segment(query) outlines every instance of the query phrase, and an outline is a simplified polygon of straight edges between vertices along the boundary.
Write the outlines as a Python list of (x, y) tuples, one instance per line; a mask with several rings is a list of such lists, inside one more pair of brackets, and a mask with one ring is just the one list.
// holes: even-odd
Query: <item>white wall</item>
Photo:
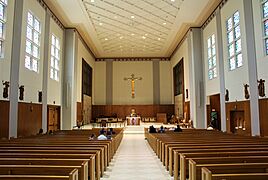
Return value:
[[(171, 82), (172, 84), (172, 94), (174, 97), (174, 93), (173, 91), (174, 87), (173, 80), (173, 69), (176, 64), (183, 58), (184, 60), (184, 88), (185, 90), (188, 89), (188, 98), (187, 100), (185, 96), (185, 102), (191, 101), (190, 100), (190, 95), (191, 97), (190, 91), (189, 74), (189, 57), (188, 46), (187, 37), (183, 42), (177, 51), (176, 51), (171, 59), (171, 68), (170, 70), (172, 74), (171, 76), (172, 80)], [(174, 98), (172, 98), (172, 102), (174, 103)]]
[[(223, 41), (223, 52), (225, 81), (225, 87), (229, 90), (229, 94), (230, 102), (237, 100), (239, 101), (244, 100), (245, 100), (244, 95), (244, 89), (243, 84), (247, 84), (249, 83), (248, 76), (248, 63), (246, 47), (245, 28), (244, 14), (243, 5), (243, 0), (231, 0), (226, 3), (222, 9), (221, 14), (222, 27)], [(240, 15), (240, 22), (241, 34), (242, 46), (243, 66), (238, 68), (235, 70), (231, 71), (229, 70), (228, 57), (227, 43), (226, 24), (226, 20), (234, 14), (237, 10), (239, 11)]]
[[(9, 98), (9, 97), (6, 99), (3, 98), (3, 90), (2, 81), (9, 81), (10, 83), (10, 71), (11, 59), (12, 41), (13, 24), (14, 12), (14, 1), (10, 1), (8, 2), (7, 15), (7, 19), (5, 36), (4, 47), (4, 56), (2, 57), (0, 57), (0, 81), (1, 85), (0, 92), (0, 100), (8, 100)], [(10, 91), (10, 88), (9, 89)], [(10, 94), (9, 95), (10, 97)]]
[[(64, 43), (63, 45), (64, 36), (63, 38), (64, 33), (62, 29), (57, 25), (53, 19), (50, 19), (50, 34), (49, 39), (48, 64), (48, 76), (47, 103), (51, 105), (54, 104), (54, 100), (55, 101), (55, 105), (61, 105), (62, 87), (62, 78), (63, 70), (62, 66), (63, 62), (63, 53)], [(52, 34), (59, 38), (60, 44), (60, 68), (59, 81), (53, 80), (50, 77), (50, 66), (51, 52), (51, 48)]]
[(91, 66), (92, 70), (92, 102), (94, 102), (94, 73), (95, 69), (94, 68), (95, 60), (93, 56), (92, 56), (88, 50), (84, 45), (80, 38), (78, 38), (78, 43), (77, 56), (76, 61), (77, 59), (77, 81), (76, 79), (77, 87), (77, 102), (81, 102), (82, 94), (82, 58)]
[[(114, 105), (135, 104), (153, 104), (153, 70), (152, 61), (122, 62), (115, 61), (114, 63), (113, 61), (113, 103)], [(130, 81), (126, 81), (125, 82), (124, 77), (130, 77), (131, 74), (134, 74), (136, 78), (137, 77), (142, 77), (142, 80), (135, 81), (135, 98), (131, 98), (131, 83)]]
[(262, 16), (261, 5), (259, 1), (253, 0), (252, 0), (253, 10), (254, 18), (253, 16), (254, 24), (255, 39), (256, 55), (257, 67), (258, 75), (258, 79), (263, 79), (266, 81), (265, 84), (265, 92), (266, 96), (268, 94), (268, 90), (267, 86), (268, 82), (268, 75), (267, 71), (268, 65), (268, 57), (265, 52), (265, 48), (263, 36), (264, 35), (263, 28)]
[[(205, 28), (203, 31), (203, 49), (204, 59), (203, 57), (204, 63), (204, 72), (206, 91), (206, 96), (209, 96), (220, 93), (220, 88), (219, 69), (219, 63), (218, 44), (218, 38), (216, 26), (216, 18), (215, 16)], [(213, 34), (215, 35), (216, 43), (216, 57), (217, 61), (216, 63), (217, 73), (217, 77), (211, 80), (209, 80), (208, 75), (208, 53), (207, 49), (208, 45), (207, 42), (208, 38), (212, 36)]]
[(106, 103), (106, 63), (105, 61), (103, 62), (96, 62), (95, 65), (95, 72), (94, 76), (95, 80), (95, 91), (94, 95), (95, 99), (95, 105), (105, 105)]
[[(21, 30), (22, 36), (21, 50), (20, 57), (20, 68), (19, 81), (19, 85), (24, 85), (24, 101), (22, 102), (30, 102), (37, 103), (38, 101), (38, 91), (42, 91), (43, 68), (44, 55), (43, 51), (44, 49), (44, 37), (45, 25), (44, 27), (45, 19), (45, 11), (36, 0), (28, 0), (24, 2), (23, 14), (22, 21), (22, 26)], [(41, 33), (40, 50), (40, 54), (39, 69), (38, 73), (31, 71), (26, 68), (25, 67), (25, 53), (26, 35), (27, 15), (28, 11), (32, 12), (34, 16), (38, 18), (41, 24)]]
[(160, 61), (159, 66), (160, 84), (160, 104), (172, 104), (173, 97), (172, 90), (172, 71), (170, 71), (171, 67), (171, 65), (170, 61)]

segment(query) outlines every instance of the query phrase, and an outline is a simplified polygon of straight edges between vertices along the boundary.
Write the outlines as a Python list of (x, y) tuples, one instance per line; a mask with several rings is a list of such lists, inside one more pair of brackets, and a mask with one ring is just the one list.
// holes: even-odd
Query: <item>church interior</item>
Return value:
[(268, 104), (267, 91), (268, 73), (268, 0), (103, 0), (0, 0), (0, 79), (2, 83), (0, 90), (0, 180), (53, 180), (63, 179), (74, 180), (178, 180), (202, 180), (229, 180), (268, 179)]

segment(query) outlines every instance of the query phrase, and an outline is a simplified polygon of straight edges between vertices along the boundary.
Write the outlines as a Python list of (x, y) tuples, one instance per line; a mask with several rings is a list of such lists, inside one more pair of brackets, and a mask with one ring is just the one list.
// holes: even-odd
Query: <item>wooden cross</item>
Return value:
[(135, 77), (134, 73), (133, 75), (132, 73), (130, 78), (125, 77), (124, 80), (130, 80), (131, 82), (131, 90), (132, 98), (135, 98), (135, 80), (142, 80), (142, 77)]

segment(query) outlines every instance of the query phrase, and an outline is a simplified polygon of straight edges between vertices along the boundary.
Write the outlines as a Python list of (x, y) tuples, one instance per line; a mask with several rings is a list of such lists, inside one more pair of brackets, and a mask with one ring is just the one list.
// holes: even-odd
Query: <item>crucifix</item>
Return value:
[(135, 81), (138, 80), (142, 80), (142, 77), (135, 77), (134, 73), (133, 75), (132, 73), (130, 78), (125, 77), (124, 80), (130, 80), (131, 82), (131, 90), (132, 98), (135, 98), (135, 88), (134, 90), (135, 86)]

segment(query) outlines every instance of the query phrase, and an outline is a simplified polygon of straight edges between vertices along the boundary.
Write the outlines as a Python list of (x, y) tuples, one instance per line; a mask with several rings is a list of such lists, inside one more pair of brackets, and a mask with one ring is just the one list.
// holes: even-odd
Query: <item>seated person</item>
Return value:
[(177, 128), (174, 129), (174, 132), (182, 132), (182, 128), (181, 130), (180, 125), (177, 125)]
[(90, 135), (89, 140), (95, 140), (95, 134), (91, 134), (91, 137)]
[(111, 135), (116, 134), (114, 130), (113, 132), (113, 128), (110, 128), (107, 132), (107, 136), (109, 132)]
[(43, 133), (43, 129), (41, 129), (43, 128), (39, 129), (38, 135), (42, 135)]
[(149, 127), (149, 133), (156, 133), (156, 130), (153, 125)]
[(162, 124), (158, 132), (160, 133), (164, 133), (165, 131), (164, 127), (163, 126)]
[(100, 131), (100, 134), (102, 134), (106, 133), (106, 131), (103, 127)]
[(104, 132), (100, 133), (100, 134), (97, 138), (97, 140), (107, 140), (107, 137), (106, 137)]

